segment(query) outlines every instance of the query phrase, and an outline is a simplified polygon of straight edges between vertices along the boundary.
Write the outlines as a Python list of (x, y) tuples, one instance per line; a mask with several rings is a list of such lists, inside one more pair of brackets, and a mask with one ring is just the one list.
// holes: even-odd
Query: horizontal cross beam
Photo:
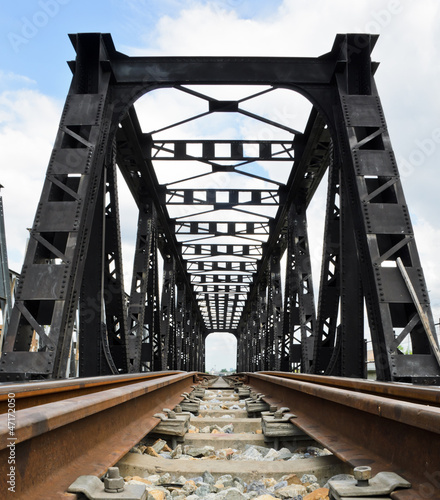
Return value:
[(184, 244), (182, 247), (182, 256), (206, 256), (231, 255), (260, 257), (262, 254), (262, 245), (222, 245), (212, 244), (214, 245), (206, 244)]
[(187, 271), (191, 273), (211, 271), (228, 272), (234, 272), (255, 273), (257, 270), (257, 265), (255, 262), (237, 261), (201, 261), (195, 262), (190, 260), (187, 264)]
[(184, 204), (191, 205), (216, 205), (267, 205), (276, 206), (280, 204), (282, 196), (278, 190), (268, 190), (246, 189), (241, 190), (233, 189), (167, 189), (165, 192), (165, 203), (168, 205), (180, 205)]
[(257, 141), (235, 140), (170, 140), (168, 141), (159, 141), (149, 142), (149, 146), (147, 150), (147, 159), (164, 161), (169, 160), (192, 161), (225, 160), (232, 160), (245, 162), (264, 161), (290, 161), (294, 160), (294, 149), (292, 141)]
[(270, 230), (270, 226), (268, 222), (228, 222), (206, 221), (174, 222), (175, 234), (201, 235), (228, 235), (232, 236), (241, 235), (268, 235)]

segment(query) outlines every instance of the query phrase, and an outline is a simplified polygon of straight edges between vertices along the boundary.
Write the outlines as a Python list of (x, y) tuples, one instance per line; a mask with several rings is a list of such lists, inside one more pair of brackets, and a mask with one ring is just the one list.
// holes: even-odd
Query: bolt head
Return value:
[(106, 492), (122, 492), (124, 489), (124, 479), (120, 476), (118, 467), (109, 467), (107, 474), (104, 478), (104, 488)]
[(354, 469), (353, 474), (356, 480), (361, 481), (365, 481), (371, 479), (372, 474), (371, 471), (371, 467), (367, 466), (360, 466), (355, 468)]

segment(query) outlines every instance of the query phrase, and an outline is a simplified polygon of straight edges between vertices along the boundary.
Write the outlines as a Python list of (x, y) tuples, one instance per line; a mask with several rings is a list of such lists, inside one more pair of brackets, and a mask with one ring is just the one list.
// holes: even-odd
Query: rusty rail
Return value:
[(17, 406), (19, 410), (66, 399), (94, 393), (110, 389), (125, 386), (147, 380), (152, 380), (163, 377), (167, 375), (173, 375), (187, 372), (177, 371), (161, 371), (156, 372), (90, 377), (17, 383), (5, 383), (0, 385), (0, 414), (7, 412), (8, 402), (8, 394), (13, 393), (17, 402)]
[[(8, 426), (7, 414), (0, 416), (0, 476), (3, 483), (2, 488), (6, 496), (1, 498), (51, 499), (68, 498), (64, 492), (77, 477), (83, 474), (101, 475), (160, 422), (152, 415), (166, 407), (173, 407), (182, 400), (180, 393), (190, 390), (196, 376), (195, 372), (166, 372), (158, 374), (151, 374), (134, 377), (121, 376), (119, 380), (115, 377), (98, 377), (95, 382), (80, 380), (49, 383), (51, 387), (41, 384), (30, 390), (30, 384), (5, 384), (2, 388), (2, 394), (17, 394), (13, 434)], [(8, 492), (6, 481), (12, 464), (14, 468), (15, 492)], [(61, 399), (39, 404), (37, 397), (47, 398), (51, 393)], [(28, 399), (28, 403), (33, 401), (33, 405), (19, 409), (19, 403)], [(93, 392), (84, 394), (88, 389)], [(12, 457), (14, 462), (8, 464)]]
[[(352, 466), (370, 465), (374, 473), (382, 471), (394, 471), (407, 479), (414, 486), (409, 490), (399, 490), (390, 495), (395, 500), (440, 499), (440, 408), (432, 406), (431, 399), (438, 401), (439, 390), (431, 388), (425, 391), (418, 387), (379, 383), (371, 385), (367, 382), (353, 379), (333, 381), (334, 385), (317, 380), (315, 376), (260, 372), (246, 374), (247, 383), (255, 390), (267, 395), (266, 400), (272, 404), (287, 406), (298, 416), (291, 422), (330, 450), (338, 457)], [(419, 404), (405, 401), (404, 392), (409, 399), (418, 398)], [(427, 394), (428, 403), (422, 404), (422, 392)], [(369, 387), (372, 393), (360, 392)], [(398, 393), (403, 393), (400, 400), (396, 398)]]
[(258, 372), (265, 374), (309, 382), (327, 386), (338, 387), (344, 389), (353, 390), (357, 392), (374, 395), (380, 395), (392, 399), (440, 407), (440, 389), (433, 386), (418, 386), (406, 383), (396, 383), (382, 382), (374, 380), (331, 376), (326, 376), (310, 374), (306, 374), (279, 372)]

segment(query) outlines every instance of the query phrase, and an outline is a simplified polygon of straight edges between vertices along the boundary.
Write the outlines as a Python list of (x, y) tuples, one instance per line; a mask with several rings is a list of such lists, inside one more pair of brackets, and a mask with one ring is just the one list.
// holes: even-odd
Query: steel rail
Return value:
[(288, 374), (267, 374), (261, 373), (245, 373), (245, 381), (256, 391), (267, 395), (264, 399), (269, 403), (288, 407), (298, 417), (291, 420), (295, 425), (331, 451), (339, 458), (353, 467), (364, 465), (370, 466), (374, 474), (383, 471), (394, 471), (412, 483), (411, 490), (397, 490), (390, 495), (393, 500), (416, 500), (424, 498), (440, 498), (440, 484), (438, 480), (440, 461), (440, 408), (418, 403), (413, 403), (403, 400), (390, 399), (384, 391), (383, 395), (358, 392), (356, 387), (342, 388), (292, 377)]
[(196, 372), (181, 372), (133, 382), (130, 378), (125, 384), (103, 390), (106, 384), (101, 384), (99, 392), (76, 396), (76, 391), (71, 391), (72, 397), (32, 407), (16, 410), (12, 435), (6, 414), (0, 418), (0, 475), (5, 482), (10, 469), (9, 461), (13, 452), (15, 472), (15, 493), (5, 491), (4, 498), (49, 499), (70, 498), (65, 492), (70, 484), (80, 475), (87, 474), (101, 476), (138, 442), (160, 422), (152, 416), (166, 407), (172, 408), (182, 400), (181, 393), (189, 391), (197, 376)]
[(90, 377), (16, 383), (4, 383), (0, 385), (0, 414), (7, 412), (8, 398), (8, 394), (13, 394), (16, 401), (17, 407), (20, 410), (69, 398), (95, 393), (100, 391), (136, 383), (145, 380), (151, 380), (163, 377), (169, 375), (173, 375), (187, 372), (177, 371), (164, 371), (143, 373)]
[(373, 380), (320, 375), (279, 372), (266, 372), (262, 371), (261, 373), (270, 375), (298, 380), (346, 389), (368, 394), (379, 395), (389, 398), (408, 402), (417, 403), (440, 407), (440, 392), (439, 388), (432, 386), (416, 386), (412, 384), (393, 382), (395, 383), (383, 382)]

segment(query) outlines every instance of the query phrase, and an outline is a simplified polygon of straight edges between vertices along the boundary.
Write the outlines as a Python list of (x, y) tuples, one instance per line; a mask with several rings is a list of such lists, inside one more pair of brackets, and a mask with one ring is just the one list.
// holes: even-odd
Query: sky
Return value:
[[(369, 32), (381, 34), (372, 55), (380, 63), (376, 79), (414, 228), (417, 243), (430, 295), (435, 321), (440, 319), (440, 270), (438, 262), (440, 243), (440, 226), (438, 200), (440, 191), (440, 97), (438, 91), (440, 76), (440, 3), (436, 0), (356, 0), (148, 0), (22, 0), (18, 2), (3, 2), (0, 24), (0, 172), (10, 268), (19, 273), (23, 261), (28, 231), (32, 225), (46, 170), (71, 77), (66, 61), (74, 59), (75, 53), (68, 37), (68, 33), (89, 32), (111, 33), (117, 50), (132, 55), (318, 56), (329, 51), (337, 33)], [(208, 336), (207, 369), (235, 367), (235, 344), (225, 334)], [(121, 196), (121, 209), (124, 213), (123, 241), (124, 259), (130, 260), (136, 224), (136, 216), (131, 201)], [(309, 218), (310, 244), (315, 267), (319, 259), (322, 236), (322, 203), (310, 206)], [(166, 109), (177, 114), (190, 104), (173, 103), (157, 98), (155, 112), (148, 118), (153, 126)], [(285, 110), (286, 105), (279, 99), (274, 110)], [(319, 278), (319, 268), (314, 269), (316, 283)]]

